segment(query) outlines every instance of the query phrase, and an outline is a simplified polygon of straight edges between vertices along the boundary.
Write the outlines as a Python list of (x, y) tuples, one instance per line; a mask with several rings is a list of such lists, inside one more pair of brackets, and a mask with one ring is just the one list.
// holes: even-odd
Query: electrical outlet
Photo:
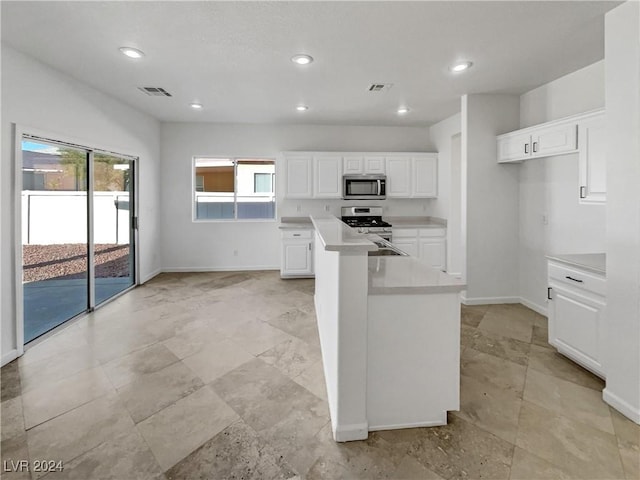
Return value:
[(548, 225), (548, 214), (544, 213), (542, 215), (542, 221), (543, 225)]
[(238, 250), (234, 250), (233, 253), (234, 256), (238, 256)]
[(299, 214), (301, 211), (301, 205), (297, 204), (299, 205), (296, 205), (296, 210)]
[(330, 205), (326, 205), (325, 204), (324, 209), (326, 212), (330, 212)]

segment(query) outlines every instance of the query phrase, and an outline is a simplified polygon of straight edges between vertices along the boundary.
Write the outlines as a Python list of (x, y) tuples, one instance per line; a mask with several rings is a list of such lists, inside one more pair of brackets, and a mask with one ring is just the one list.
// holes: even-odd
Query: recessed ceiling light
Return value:
[(309, 109), (309, 107), (305, 105), (298, 105), (296, 108), (297, 111), (305, 111)]
[(199, 103), (191, 103), (190, 105), (192, 109), (199, 110), (203, 109), (203, 105)]
[(470, 68), (473, 64), (473, 63), (469, 61), (465, 61), (463, 62), (459, 62), (450, 67), (451, 72), (461, 72), (466, 70)]
[(406, 114), (411, 110), (407, 107), (400, 107), (397, 109), (397, 113), (401, 115)]
[(315, 60), (309, 55), (303, 54), (299, 54), (292, 57), (291, 61), (299, 65), (307, 65), (313, 62)]
[(119, 49), (121, 53), (129, 57), (134, 59), (138, 59), (143, 57), (146, 55), (141, 50), (131, 47), (120, 47)]

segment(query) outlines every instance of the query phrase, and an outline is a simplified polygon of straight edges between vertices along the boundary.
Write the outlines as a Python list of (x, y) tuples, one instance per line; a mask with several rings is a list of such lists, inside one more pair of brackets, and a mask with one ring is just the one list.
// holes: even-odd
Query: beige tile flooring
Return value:
[[(313, 305), (313, 280), (280, 280), (277, 272), (163, 274), (27, 351), (23, 357), (2, 368), (2, 460), (63, 460), (64, 472), (50, 473), (44, 478), (180, 479), (363, 478), (420, 479), (486, 478), (491, 479), (639, 479), (640, 429), (601, 401), (602, 381), (556, 353), (546, 342), (546, 319), (519, 305), (462, 307), (461, 410), (450, 413), (448, 426), (372, 433), (367, 441), (338, 444), (332, 440)], [(30, 478), (27, 472), (4, 472), (5, 479)], [(44, 474), (32, 472), (32, 479)]]

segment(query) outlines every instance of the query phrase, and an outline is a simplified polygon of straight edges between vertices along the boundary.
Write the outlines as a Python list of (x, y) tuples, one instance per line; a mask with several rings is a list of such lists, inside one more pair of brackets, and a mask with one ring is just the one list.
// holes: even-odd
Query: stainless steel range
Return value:
[(341, 220), (349, 226), (357, 229), (361, 233), (372, 233), (377, 235), (390, 242), (392, 241), (392, 225), (382, 220), (382, 207), (341, 207)]

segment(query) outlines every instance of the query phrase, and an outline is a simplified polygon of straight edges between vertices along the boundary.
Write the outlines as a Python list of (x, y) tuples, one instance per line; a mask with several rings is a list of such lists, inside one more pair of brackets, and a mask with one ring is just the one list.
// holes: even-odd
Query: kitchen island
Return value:
[(466, 287), (461, 280), (429, 267), (410, 257), (391, 257), (369, 256), (369, 252), (379, 248), (365, 236), (356, 232), (334, 217), (313, 217), (316, 247), (315, 252), (316, 278), (315, 302), (334, 440), (341, 441), (366, 439), (369, 431), (446, 424), (446, 412), (459, 409), (460, 291)]

